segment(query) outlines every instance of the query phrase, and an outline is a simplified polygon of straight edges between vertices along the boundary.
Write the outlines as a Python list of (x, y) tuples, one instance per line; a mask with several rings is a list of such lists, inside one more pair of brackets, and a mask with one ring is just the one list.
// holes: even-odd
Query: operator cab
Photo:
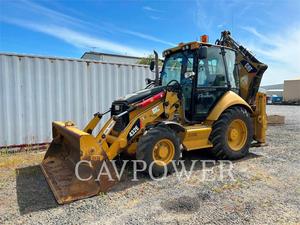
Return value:
[(185, 116), (188, 121), (202, 122), (207, 116), (219, 99), (229, 90), (239, 92), (239, 88), (238, 76), (236, 66), (236, 52), (233, 50), (222, 46), (205, 44), (206, 43), (193, 42), (165, 51), (164, 53), (165, 59), (160, 78), (160, 82), (162, 86), (166, 85), (172, 80), (176, 80), (181, 84), (184, 98)]

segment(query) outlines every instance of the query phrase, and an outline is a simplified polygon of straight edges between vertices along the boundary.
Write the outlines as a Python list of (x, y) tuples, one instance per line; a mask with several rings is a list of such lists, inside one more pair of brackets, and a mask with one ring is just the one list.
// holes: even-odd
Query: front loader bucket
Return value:
[[(62, 122), (53, 122), (53, 139), (41, 164), (41, 168), (52, 191), (58, 203), (62, 204), (89, 197), (96, 195), (100, 192), (105, 192), (117, 182), (114, 168), (107, 158), (105, 152), (101, 150), (99, 144), (93, 136), (78, 129), (72, 125), (67, 125)], [(98, 178), (98, 173), (103, 163), (106, 163), (112, 177), (102, 175)]]

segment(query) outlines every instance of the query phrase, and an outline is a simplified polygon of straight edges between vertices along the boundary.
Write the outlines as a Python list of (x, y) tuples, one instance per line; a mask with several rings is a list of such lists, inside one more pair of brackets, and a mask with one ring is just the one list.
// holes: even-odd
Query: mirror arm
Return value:
[(158, 86), (159, 84), (159, 71), (158, 58), (158, 54), (154, 49), (155, 61), (155, 86)]

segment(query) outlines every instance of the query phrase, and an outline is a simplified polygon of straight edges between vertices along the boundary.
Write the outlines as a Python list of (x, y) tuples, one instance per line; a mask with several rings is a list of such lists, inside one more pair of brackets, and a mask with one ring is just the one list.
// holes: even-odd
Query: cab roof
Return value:
[(170, 54), (171, 53), (181, 50), (185, 50), (190, 49), (192, 50), (197, 49), (201, 46), (214, 47), (223, 47), (231, 50), (235, 50), (226, 46), (221, 45), (217, 45), (205, 42), (192, 41), (194, 42), (180, 43), (179, 42), (178, 46), (172, 48), (166, 49), (167, 50), (163, 51), (163, 55), (164, 57)]

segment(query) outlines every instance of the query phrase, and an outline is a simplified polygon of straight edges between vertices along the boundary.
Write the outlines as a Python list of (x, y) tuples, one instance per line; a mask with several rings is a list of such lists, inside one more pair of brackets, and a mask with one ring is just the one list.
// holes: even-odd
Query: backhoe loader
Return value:
[(233, 39), (229, 31), (223, 31), (220, 39), (213, 44), (208, 43), (208, 35), (201, 36), (201, 40), (187, 43), (181, 43), (177, 46), (163, 51), (164, 61), (161, 71), (159, 71), (157, 53), (149, 68), (155, 73), (155, 80), (147, 79), (148, 84), (146, 88), (124, 97), (113, 102), (110, 111), (111, 116), (97, 134), (92, 133), (104, 114), (96, 113), (83, 130), (76, 127), (73, 122), (52, 122), (53, 139), (41, 164), (42, 170), (51, 189), (58, 203), (62, 204), (88, 197), (107, 191), (114, 183), (105, 176), (97, 177), (100, 179), (88, 179), (84, 181), (78, 179), (74, 172), (79, 161), (84, 160), (88, 162), (80, 167), (79, 171), (80, 177), (96, 178), (98, 170), (105, 161), (111, 171), (113, 166), (110, 162), (122, 153), (133, 155), (139, 160), (143, 160), (148, 166), (152, 163), (152, 170), (154, 174), (161, 175), (166, 167), (172, 173), (171, 161), (179, 160), (182, 151), (190, 151), (200, 149), (209, 149), (219, 159), (227, 159), (234, 160), (244, 157), (249, 151), (251, 144), (261, 145), (265, 143), (266, 131), (266, 122), (265, 95), (258, 92), (261, 80), (267, 66), (256, 59), (254, 55)]

